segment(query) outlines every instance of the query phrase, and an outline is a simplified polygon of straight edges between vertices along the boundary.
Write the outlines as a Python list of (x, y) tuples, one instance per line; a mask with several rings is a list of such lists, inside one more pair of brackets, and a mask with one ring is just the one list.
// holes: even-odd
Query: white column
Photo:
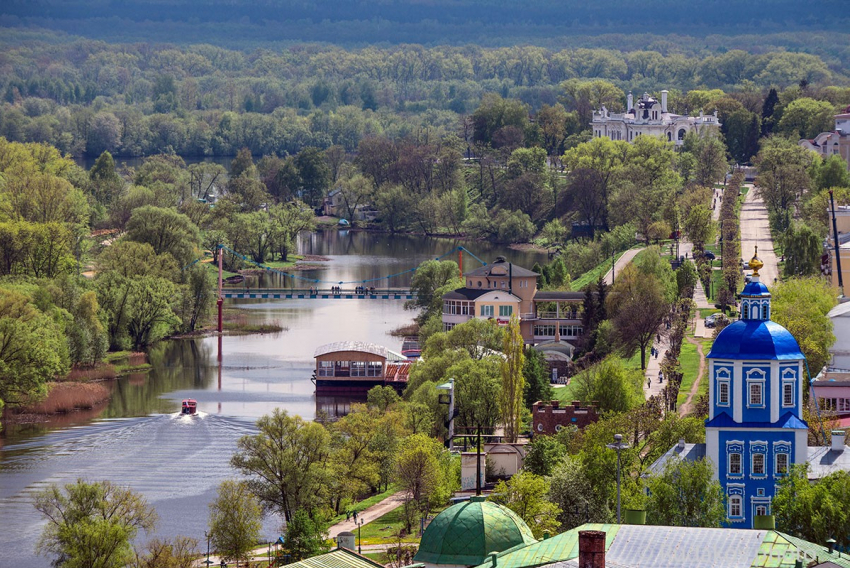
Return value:
[(742, 422), (743, 410), (743, 404), (745, 393), (745, 381), (743, 380), (742, 361), (740, 360), (735, 360), (733, 367), (732, 390), (734, 394), (733, 407), (733, 418), (735, 422)]
[(780, 415), (781, 397), (781, 381), (779, 367), (779, 360), (771, 361), (769, 382), (770, 388), (770, 419), (772, 423), (776, 423), (779, 419)]
[(709, 359), (708, 383), (709, 389), (709, 414), (708, 419), (710, 420), (714, 418), (715, 414), (715, 395), (716, 397), (715, 389), (716, 385), (715, 376), (715, 365), (713, 359)]
[(719, 479), (719, 430), (710, 428), (706, 430), (706, 456), (710, 461), (712, 465), (713, 477), (714, 481)]
[(804, 363), (802, 360), (798, 363), (797, 386), (798, 384), (797, 391), (798, 389), (797, 397), (795, 403), (796, 415), (802, 419), (803, 413), (802, 407), (803, 395), (804, 374), (803, 373), (804, 367)]

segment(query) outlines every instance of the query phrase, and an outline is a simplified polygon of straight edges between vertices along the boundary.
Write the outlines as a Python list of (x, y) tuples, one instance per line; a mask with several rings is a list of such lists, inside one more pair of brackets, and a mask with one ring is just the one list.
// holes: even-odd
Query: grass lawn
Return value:
[[(595, 283), (611, 269), (612, 264), (610, 257), (594, 268), (578, 277), (570, 283), (570, 289), (574, 291), (580, 291), (589, 284)], [(625, 253), (618, 253), (615, 258), (615, 262)]]
[[(213, 272), (217, 279), (218, 269), (217, 264), (211, 263), (204, 263), (204, 267), (205, 266), (212, 272)], [(231, 272), (223, 269), (222, 273), (222, 277), (226, 279), (226, 278), (237, 275), (239, 273)]]
[(262, 264), (265, 266), (278, 269), (287, 268), (294, 266), (297, 261), (302, 259), (304, 257), (301, 255), (289, 254), (287, 262), (279, 261), (268, 261)]
[(571, 403), (574, 399), (575, 401), (573, 391), (575, 387), (575, 383), (572, 383), (560, 388), (553, 388), (553, 395), (554, 399), (566, 403)]
[[(358, 513), (382, 501), (399, 490), (397, 484), (390, 484), (387, 490), (373, 495), (348, 507), (348, 511), (357, 511)], [(346, 519), (345, 510), (343, 513), (337, 516), (330, 521), (330, 526)]]
[[(629, 358), (623, 358), (624, 363), (627, 368), (641, 370), (641, 354), (640, 349), (637, 349), (633, 355)], [(650, 351), (647, 347), (646, 360), (648, 363), (650, 356)]]
[[(398, 541), (397, 537), (393, 536), (403, 527), (403, 506), (400, 506), (395, 509), (361, 527), (361, 536), (363, 545), (381, 544), (390, 544)], [(417, 525), (414, 529), (413, 534), (405, 536), (401, 542), (410, 543), (418, 543), (420, 539)], [(435, 515), (444, 509), (444, 507), (434, 511), (430, 514)]]
[[(697, 346), (687, 341), (683, 341), (679, 359), (683, 376), (677, 399), (677, 406), (681, 406), (687, 399), (689, 393), (694, 383), (697, 379), (697, 373), (699, 369), (699, 362), (700, 358), (697, 350)], [(707, 355), (714, 340), (710, 339), (703, 339), (701, 340), (704, 355)], [(707, 392), (707, 381), (704, 374), (700, 385), (699, 392)]]
[(720, 310), (715, 308), (699, 308), (698, 310), (701, 318), (705, 318), (710, 315), (717, 313), (720, 313)]

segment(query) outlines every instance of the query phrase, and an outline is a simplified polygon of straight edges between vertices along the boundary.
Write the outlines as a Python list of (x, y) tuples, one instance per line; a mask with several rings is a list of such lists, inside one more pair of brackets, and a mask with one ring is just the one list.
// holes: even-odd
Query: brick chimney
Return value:
[(605, 555), (606, 533), (602, 531), (587, 530), (578, 532), (579, 547), (578, 568), (605, 568)]

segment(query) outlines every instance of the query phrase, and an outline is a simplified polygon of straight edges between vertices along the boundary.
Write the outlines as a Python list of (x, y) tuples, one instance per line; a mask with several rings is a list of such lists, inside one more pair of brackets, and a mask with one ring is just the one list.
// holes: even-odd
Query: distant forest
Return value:
[[(241, 48), (309, 42), (326, 42), (348, 47), (375, 44), (469, 45), (502, 46), (526, 43), (554, 48), (583, 46), (634, 49), (681, 50), (731, 48), (753, 49), (782, 47), (792, 50), (819, 50), (839, 59), (847, 55), (847, 42), (821, 33), (834, 32), (841, 36), (849, 27), (845, 1), (822, 0), (814, 4), (795, 0), (658, 0), (651, 2), (628, 0), (564, 1), (531, 0), (237, 0), (5, 0), (0, 7), (1, 27), (42, 28), (113, 42), (140, 42), (204, 43)], [(730, 41), (709, 37), (715, 34), (735, 38)]]

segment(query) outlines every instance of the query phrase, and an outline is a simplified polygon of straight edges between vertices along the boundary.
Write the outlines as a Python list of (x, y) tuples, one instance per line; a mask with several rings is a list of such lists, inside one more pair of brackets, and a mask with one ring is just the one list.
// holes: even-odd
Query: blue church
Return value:
[(771, 502), (781, 478), (787, 475), (791, 464), (811, 463), (810, 478), (817, 479), (837, 469), (850, 469), (850, 452), (844, 453), (844, 432), (833, 432), (833, 447), (808, 447), (808, 425), (803, 419), (804, 357), (794, 336), (782, 326), (771, 320), (771, 295), (766, 285), (760, 282), (758, 271), (764, 264), (755, 254), (749, 264), (754, 273), (740, 295), (740, 318), (719, 333), (707, 358), (709, 373), (709, 413), (706, 422), (706, 444), (678, 444), (653, 464), (649, 471), (658, 471), (670, 459), (709, 459), (726, 496), (728, 525), (733, 528), (752, 528), (755, 516), (772, 514)]

